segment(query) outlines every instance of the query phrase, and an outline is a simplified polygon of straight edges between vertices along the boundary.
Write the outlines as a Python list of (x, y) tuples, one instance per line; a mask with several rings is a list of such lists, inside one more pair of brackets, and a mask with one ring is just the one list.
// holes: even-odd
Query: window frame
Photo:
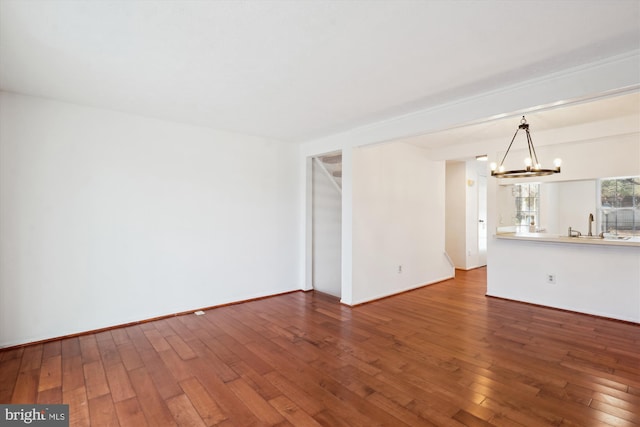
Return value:
[[(512, 196), (514, 197), (515, 209), (515, 215), (514, 222), (517, 227), (530, 227), (532, 218), (536, 228), (540, 225), (540, 194), (541, 186), (539, 182), (534, 183), (515, 183), (512, 192)], [(529, 209), (522, 209), (522, 203), (526, 198)], [(535, 186), (535, 196), (531, 196), (531, 190), (532, 186)], [(524, 186), (527, 186), (526, 196), (522, 195)], [(534, 209), (530, 209), (533, 204)]]
[[(600, 232), (609, 233), (626, 236), (640, 236), (640, 176), (623, 176), (619, 177), (597, 178), (597, 193), (596, 197), (597, 205), (597, 228)], [(603, 206), (603, 195), (602, 191), (603, 185), (603, 181), (621, 181), (630, 179), (639, 181), (631, 185), (635, 186), (632, 196), (632, 206), (615, 206), (615, 201), (613, 206)], [(608, 217), (612, 212), (616, 212), (616, 225), (618, 222), (618, 212), (625, 212), (631, 210), (632, 225), (630, 230), (628, 231), (623, 228), (612, 227), (608, 227)], [(617, 200), (617, 191), (614, 196)]]

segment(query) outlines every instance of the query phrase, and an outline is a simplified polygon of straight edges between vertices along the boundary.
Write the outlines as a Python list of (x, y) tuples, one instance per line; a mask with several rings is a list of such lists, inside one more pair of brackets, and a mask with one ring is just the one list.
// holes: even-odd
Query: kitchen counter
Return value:
[(488, 240), (487, 295), (631, 322), (640, 323), (640, 242), (631, 240), (593, 239), (570, 238), (549, 233), (503, 232)]
[(547, 233), (511, 232), (501, 232), (494, 235), (499, 239), (554, 243), (559, 243), (608, 246), (633, 247), (640, 247), (640, 237), (631, 237), (627, 239), (614, 238), (608, 237), (604, 238), (590, 237), (571, 237)]

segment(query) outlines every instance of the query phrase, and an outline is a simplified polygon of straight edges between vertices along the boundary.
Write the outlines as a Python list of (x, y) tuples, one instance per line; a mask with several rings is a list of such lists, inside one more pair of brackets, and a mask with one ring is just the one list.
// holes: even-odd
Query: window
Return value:
[(520, 226), (530, 226), (532, 223), (538, 226), (539, 222), (540, 208), (539, 206), (540, 184), (536, 183), (532, 183), (528, 184), (516, 184), (513, 188), (513, 194), (515, 201), (515, 210), (516, 216), (515, 221), (515, 225)]
[(640, 176), (635, 177), (613, 178), (603, 179), (599, 180), (600, 198), (600, 230), (603, 232), (631, 236), (640, 236)]

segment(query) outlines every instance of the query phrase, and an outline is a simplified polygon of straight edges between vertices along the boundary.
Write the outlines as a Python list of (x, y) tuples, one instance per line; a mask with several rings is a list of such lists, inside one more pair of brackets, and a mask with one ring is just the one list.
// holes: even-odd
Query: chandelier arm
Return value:
[(504, 162), (516, 137), (518, 132), (519, 132), (520, 128), (518, 128), (515, 133), (512, 139), (504, 156), (501, 162), (500, 161), (500, 166), (502, 166)]
[(532, 159), (535, 159), (535, 164), (533, 165), (538, 165), (539, 163), (537, 156), (537, 154), (535, 150), (535, 146), (534, 146), (529, 132), (527, 130), (527, 136), (528, 142), (530, 149), (530, 157), (531, 155), (531, 151), (533, 152), (533, 156)]
[(529, 156), (529, 160), (530, 158), (533, 164), (534, 159), (535, 161), (532, 151), (532, 143), (528, 129), (525, 129), (525, 130), (527, 141)]

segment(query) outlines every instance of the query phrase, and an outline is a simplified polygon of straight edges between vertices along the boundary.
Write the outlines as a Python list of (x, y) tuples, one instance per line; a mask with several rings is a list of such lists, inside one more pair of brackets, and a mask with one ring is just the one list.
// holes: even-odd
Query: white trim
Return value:
[(388, 293), (383, 293), (367, 299), (351, 302), (353, 303), (348, 304), (343, 301), (342, 302), (348, 305), (353, 306), (375, 301), (381, 299), (391, 296), (410, 291), (422, 288), (422, 287), (429, 286), (436, 284), (441, 283), (454, 278), (455, 277), (453, 274), (450, 276), (445, 276), (426, 283), (419, 284), (411, 286)]
[(408, 138), (470, 124), (512, 115), (560, 102), (565, 105), (569, 103), (584, 102), (613, 94), (638, 90), (640, 86), (640, 50), (635, 50), (626, 53), (564, 70), (541, 77), (432, 107), (358, 127), (347, 131), (308, 141), (302, 144), (302, 151), (307, 155), (313, 155), (317, 152), (339, 150), (343, 145), (358, 146)]

